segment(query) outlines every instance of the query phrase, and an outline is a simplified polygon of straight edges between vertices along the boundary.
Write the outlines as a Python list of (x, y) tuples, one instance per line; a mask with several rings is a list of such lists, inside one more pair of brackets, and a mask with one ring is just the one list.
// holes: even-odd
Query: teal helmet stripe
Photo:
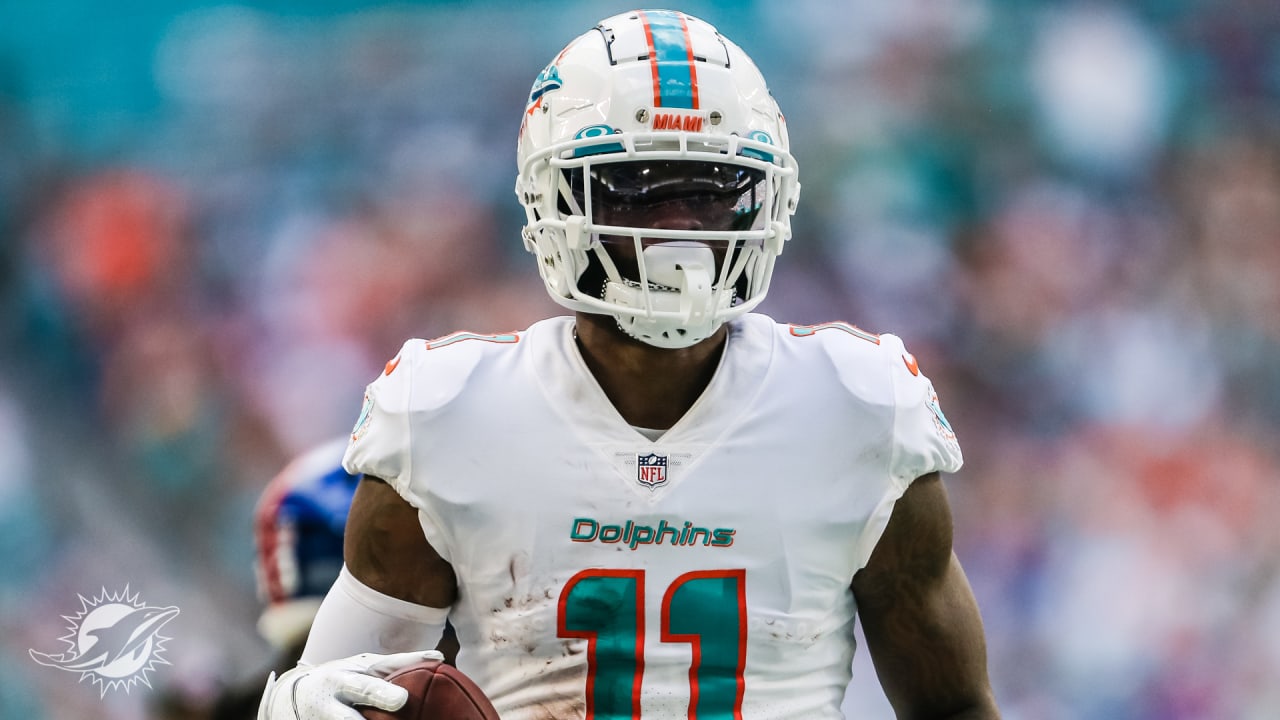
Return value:
[(685, 17), (679, 12), (659, 10), (640, 13), (644, 24), (648, 45), (654, 84), (654, 103), (656, 107), (698, 109), (698, 91), (694, 57)]

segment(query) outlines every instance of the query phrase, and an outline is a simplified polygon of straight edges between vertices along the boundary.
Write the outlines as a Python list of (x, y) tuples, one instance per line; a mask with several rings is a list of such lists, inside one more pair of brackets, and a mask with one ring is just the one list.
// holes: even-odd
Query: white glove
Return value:
[(384, 680), (387, 676), (402, 668), (427, 660), (444, 660), (443, 655), (436, 650), (384, 655), (365, 653), (312, 666), (301, 664), (277, 677), (274, 672), (269, 676), (256, 720), (364, 720), (352, 706), (358, 704), (393, 712), (403, 706), (408, 698), (407, 690)]

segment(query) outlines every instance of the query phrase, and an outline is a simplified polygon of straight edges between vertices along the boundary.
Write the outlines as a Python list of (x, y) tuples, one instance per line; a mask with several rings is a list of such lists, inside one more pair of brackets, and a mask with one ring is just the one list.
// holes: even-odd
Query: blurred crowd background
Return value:
[[(1280, 717), (1280, 31), (1275, 0), (894, 0), (695, 1), (681, 7), (714, 23), (757, 59), (786, 113), (805, 191), (767, 312), (782, 321), (842, 320), (903, 337), (934, 381), (967, 455), (966, 468), (947, 480), (956, 512), (957, 547), (984, 610), (994, 684), (1007, 720), (1256, 719)], [(235, 6), (188, 0), (115, 3), (11, 0), (0, 5), (0, 718), (156, 718), (164, 696), (200, 701), (261, 671), (269, 651), (256, 634), (250, 513), (262, 485), (294, 455), (351, 427), (365, 386), (406, 337), (515, 329), (554, 312), (517, 235), (523, 217), (513, 195), (515, 135), (532, 78), (569, 39), (632, 2), (440, 2), (376, 5), (355, 0), (287, 0)], [(108, 692), (32, 661), (27, 649), (56, 652), (82, 597), (125, 589), (149, 603), (181, 608), (149, 686)], [(847, 704), (851, 718), (891, 718), (864, 657)]]

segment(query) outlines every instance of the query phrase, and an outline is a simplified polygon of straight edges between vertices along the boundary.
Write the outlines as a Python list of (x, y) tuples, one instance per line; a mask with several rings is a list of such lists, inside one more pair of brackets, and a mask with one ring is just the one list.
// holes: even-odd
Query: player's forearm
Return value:
[(406, 652), (434, 648), (441, 638), (447, 613), (446, 609), (416, 605), (384, 595), (362, 584), (344, 569), (325, 598), (313, 624), (301, 661), (310, 665), (367, 652), (381, 654)]

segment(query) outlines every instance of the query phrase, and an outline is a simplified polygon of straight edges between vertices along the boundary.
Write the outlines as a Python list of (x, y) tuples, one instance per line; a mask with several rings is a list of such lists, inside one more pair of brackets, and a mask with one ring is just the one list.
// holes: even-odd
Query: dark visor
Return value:
[[(759, 186), (765, 176), (765, 171), (726, 163), (680, 160), (604, 163), (590, 166), (592, 207), (597, 223), (644, 226), (636, 216), (671, 203), (680, 202), (697, 214), (706, 230), (744, 230), (750, 228), (763, 200), (763, 193)], [(569, 171), (569, 182), (579, 207), (584, 207), (585, 197), (582, 168)]]

